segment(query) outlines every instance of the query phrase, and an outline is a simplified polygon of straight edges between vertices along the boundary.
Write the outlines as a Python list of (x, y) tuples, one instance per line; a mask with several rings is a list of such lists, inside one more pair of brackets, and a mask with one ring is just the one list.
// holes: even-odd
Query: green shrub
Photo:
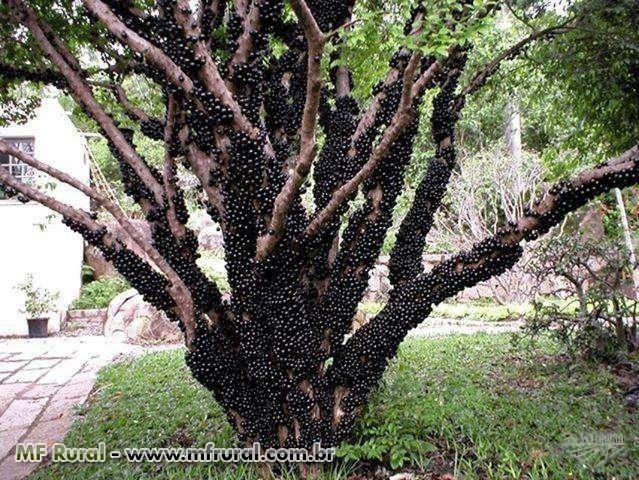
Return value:
[(38, 287), (34, 282), (33, 274), (28, 274), (24, 282), (17, 285), (15, 288), (23, 293), (25, 298), (24, 307), (21, 312), (25, 314), (30, 318), (38, 318), (46, 314), (51, 312), (57, 308), (57, 302), (59, 298), (59, 292), (53, 292), (45, 288)]
[(83, 286), (79, 297), (72, 302), (70, 309), (88, 309), (105, 308), (115, 296), (131, 288), (128, 282), (120, 276), (113, 276), (90, 282)]
[(539, 279), (554, 277), (562, 279), (564, 284), (557, 287), (557, 297), (568, 292), (574, 299), (571, 304), (547, 303), (533, 302), (534, 314), (527, 319), (521, 337), (534, 341), (536, 337), (550, 333), (564, 346), (566, 352), (574, 357), (579, 356), (592, 360), (614, 363), (639, 350), (639, 309), (636, 301), (626, 296), (624, 287), (631, 283), (631, 270), (625, 246), (618, 239), (592, 238), (580, 231), (578, 235), (560, 236), (548, 239), (536, 246), (536, 254), (526, 268)]

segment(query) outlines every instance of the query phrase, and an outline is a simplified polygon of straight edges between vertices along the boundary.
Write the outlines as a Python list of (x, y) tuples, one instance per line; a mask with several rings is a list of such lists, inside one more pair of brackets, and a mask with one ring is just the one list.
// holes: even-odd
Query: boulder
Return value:
[(215, 250), (223, 246), (223, 240), (221, 232), (217, 226), (211, 225), (212, 226), (207, 226), (201, 229), (198, 235), (198, 242), (200, 247), (207, 250)]
[(125, 303), (138, 294), (137, 290), (133, 289), (129, 289), (115, 296), (109, 304), (107, 308), (107, 318), (105, 324), (105, 335), (110, 336), (116, 328), (116, 324), (113, 324), (113, 320), (116, 315), (122, 308)]
[(391, 288), (390, 282), (388, 277), (389, 273), (388, 265), (377, 263), (370, 272), (366, 295), (366, 299), (372, 301), (381, 301), (386, 299)]
[(177, 324), (169, 321), (166, 315), (144, 301), (142, 297), (133, 288), (122, 293), (113, 299), (107, 310), (107, 317), (104, 327), (104, 336), (117, 337), (129, 343), (143, 344), (158, 343), (172, 343), (180, 340), (181, 333)]
[(188, 225), (197, 235), (205, 228), (210, 227), (215, 225), (209, 214), (204, 210), (197, 210), (191, 214), (189, 220)]
[(414, 480), (415, 477), (413, 473), (399, 473), (389, 477), (389, 480)]

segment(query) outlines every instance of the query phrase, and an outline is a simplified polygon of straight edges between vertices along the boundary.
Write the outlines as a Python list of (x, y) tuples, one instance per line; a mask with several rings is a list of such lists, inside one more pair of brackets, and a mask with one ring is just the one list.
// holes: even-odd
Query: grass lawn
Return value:
[[(366, 413), (352, 443), (338, 449), (343, 461), (327, 470), (322, 479), (347, 479), (355, 470), (366, 471), (381, 463), (390, 471), (413, 471), (418, 477), (439, 479), (446, 472), (460, 479), (592, 479), (596, 478), (639, 479), (639, 414), (626, 412), (615, 378), (602, 366), (564, 363), (549, 341), (533, 353), (514, 353), (507, 335), (491, 336), (479, 334), (431, 339), (410, 339), (403, 344), (399, 358), (393, 363)], [(106, 368), (100, 373), (94, 399), (74, 425), (65, 441), (67, 446), (94, 446), (104, 441), (108, 448), (201, 446), (210, 441), (221, 447), (235, 446), (232, 431), (211, 396), (191, 379), (179, 350), (152, 354)], [(167, 464), (133, 464), (120, 460), (99, 464), (50, 464), (34, 474), (32, 479), (223, 479), (236, 480), (257, 478), (254, 471), (245, 465)]]
[[(432, 317), (436, 317), (450, 319), (463, 319), (487, 321), (506, 321), (517, 320), (532, 315), (534, 311), (532, 304), (528, 303), (520, 304), (507, 304), (503, 305), (472, 302), (460, 303), (443, 303), (436, 306), (433, 311)], [(359, 309), (365, 314), (369, 316), (374, 316), (383, 308), (384, 304), (380, 302), (368, 301), (360, 303)]]
[[(529, 302), (523, 303), (515, 303), (499, 304), (483, 299), (478, 299), (461, 302), (441, 303), (434, 308), (431, 316), (448, 319), (452, 319), (480, 321), (510, 321), (523, 319), (529, 317), (533, 317), (535, 313), (533, 305)], [(380, 302), (368, 301), (360, 302), (359, 308), (363, 313), (369, 316), (374, 316), (383, 308), (384, 304)], [(562, 307), (565, 313), (576, 313), (578, 309), (578, 303), (574, 300), (559, 300), (546, 298), (544, 302), (557, 304)]]
[(469, 302), (463, 303), (443, 303), (435, 307), (432, 315), (438, 317), (454, 319), (466, 319), (488, 321), (503, 321), (516, 320), (533, 315), (534, 311), (532, 304), (528, 303), (516, 304), (516, 303), (500, 305), (496, 304), (484, 304)]

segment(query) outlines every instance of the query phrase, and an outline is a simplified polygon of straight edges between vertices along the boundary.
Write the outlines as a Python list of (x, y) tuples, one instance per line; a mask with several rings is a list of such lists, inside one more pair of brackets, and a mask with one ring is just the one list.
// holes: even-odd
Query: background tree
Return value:
[[(424, 273), (420, 256), (456, 163), (455, 128), (467, 100), (506, 62), (536, 42), (576, 29), (585, 14), (550, 15), (553, 25), (537, 29), (486, 61), (473, 56), (473, 43), (493, 20), (497, 4), (448, 0), (427, 7), (418, 2), (396, 2), (382, 9), (378, 2), (279, 0), (243, 0), (75, 1), (3, 0), (0, 4), (0, 68), (8, 118), (22, 117), (36, 95), (15, 98), (15, 89), (24, 84), (53, 85), (68, 93), (105, 139), (118, 162), (123, 188), (138, 206), (153, 235), (149, 242), (116, 204), (90, 187), (0, 141), (0, 150), (83, 192), (115, 219), (121, 228), (109, 229), (95, 214), (75, 209), (0, 170), (0, 183), (19, 198), (40, 202), (63, 216), (66, 223), (100, 251), (145, 298), (179, 324), (186, 338), (186, 361), (196, 379), (213, 393), (244, 442), (260, 441), (263, 446), (309, 446), (317, 440), (330, 447), (346, 437), (405, 335), (429, 315), (433, 306), (463, 289), (510, 269), (522, 255), (521, 243), (545, 233), (571, 211), (612, 188), (633, 185), (639, 181), (639, 147), (630, 145), (623, 153), (549, 189), (532, 207), (465, 251)], [(352, 320), (392, 221), (420, 125), (428, 125), (434, 153), (418, 183), (413, 201), (400, 226), (389, 263), (392, 291), (383, 311), (350, 337)], [(181, 167), (197, 176), (209, 214), (222, 228), (231, 298), (223, 301), (218, 286), (197, 268), (197, 240), (189, 228), (184, 193), (175, 180)], [(388, 35), (374, 56), (390, 53), (378, 83), (357, 82), (357, 47), (366, 52), (376, 30)], [(161, 100), (162, 108), (152, 112), (135, 102), (126, 86), (134, 78), (143, 78)], [(142, 136), (161, 144), (162, 157), (153, 163), (142, 153)], [(310, 213), (302, 200), (308, 188), (313, 200)], [(126, 246), (134, 243), (144, 255), (137, 255)]]

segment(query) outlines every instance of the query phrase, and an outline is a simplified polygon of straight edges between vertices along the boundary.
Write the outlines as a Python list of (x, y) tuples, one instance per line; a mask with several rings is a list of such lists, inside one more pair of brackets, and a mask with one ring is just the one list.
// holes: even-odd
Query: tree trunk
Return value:
[(506, 118), (504, 135), (509, 154), (518, 164), (521, 160), (522, 156), (521, 124), (521, 120), (518, 105), (515, 100), (510, 100), (506, 106), (505, 113)]
[[(282, 0), (200, 2), (207, 11), (194, 11), (189, 0), (153, 2), (77, 1), (78, 9), (83, 32), (87, 19), (103, 32), (85, 45), (100, 52), (101, 65), (88, 71), (72, 53), (84, 45), (60, 26), (59, 2), (5, 1), (2, 12), (12, 25), (11, 40), (36, 57), (26, 68), (0, 68), (0, 75), (60, 86), (98, 126), (118, 164), (125, 193), (139, 206), (145, 229), (134, 224), (114, 201), (79, 180), (0, 141), (0, 153), (7, 154), (81, 192), (109, 213), (121, 228), (110, 228), (102, 218), (60, 201), (0, 168), (1, 186), (62, 214), (65, 223), (101, 252), (145, 299), (177, 323), (185, 335), (186, 361), (194, 377), (212, 393), (242, 441), (269, 447), (334, 447), (350, 435), (361, 412), (407, 333), (429, 316), (435, 304), (511, 268), (521, 258), (523, 242), (536, 239), (588, 201), (609, 190), (639, 183), (639, 146), (550, 189), (538, 202), (496, 230), (495, 234), (425, 272), (421, 256), (456, 162), (455, 127), (467, 98), (482, 87), (503, 62), (516, 56), (531, 44), (565, 30), (567, 23), (532, 33), (466, 76), (468, 43), (450, 45), (445, 56), (423, 55), (421, 48), (410, 49), (429, 12), (417, 2), (403, 29), (408, 38), (389, 60), (386, 76), (361, 103), (351, 91), (353, 79), (347, 67), (322, 69), (330, 64), (341, 64), (340, 36), (351, 18), (355, 1), (329, 2), (290, 0), (291, 13)], [(412, 157), (421, 117), (428, 112), (435, 151), (400, 229), (388, 264), (393, 291), (380, 313), (352, 334), (352, 322), (389, 229)], [(222, 296), (220, 286), (198, 267), (198, 239), (190, 226), (185, 196), (177, 181), (179, 163), (197, 177), (208, 215), (222, 228), (230, 297)], [(144, 76), (161, 90), (162, 118), (154, 118), (125, 96), (123, 80), (130, 76)], [(164, 143), (164, 159), (160, 168), (141, 154), (135, 134)], [(493, 4), (451, 11), (456, 23), (473, 22), (492, 13)], [(519, 118), (514, 107), (509, 119), (509, 147), (514, 157), (522, 157)], [(316, 210), (309, 215), (302, 202), (305, 186), (311, 185)], [(364, 202), (349, 205), (360, 193)], [(421, 108), (432, 97), (433, 109)]]
[(628, 254), (629, 265), (632, 273), (634, 298), (639, 301), (639, 267), (636, 256), (634, 251), (634, 247), (627, 217), (625, 205), (621, 190), (618, 188), (614, 188), (617, 204), (621, 219), (621, 223), (626, 247)]

